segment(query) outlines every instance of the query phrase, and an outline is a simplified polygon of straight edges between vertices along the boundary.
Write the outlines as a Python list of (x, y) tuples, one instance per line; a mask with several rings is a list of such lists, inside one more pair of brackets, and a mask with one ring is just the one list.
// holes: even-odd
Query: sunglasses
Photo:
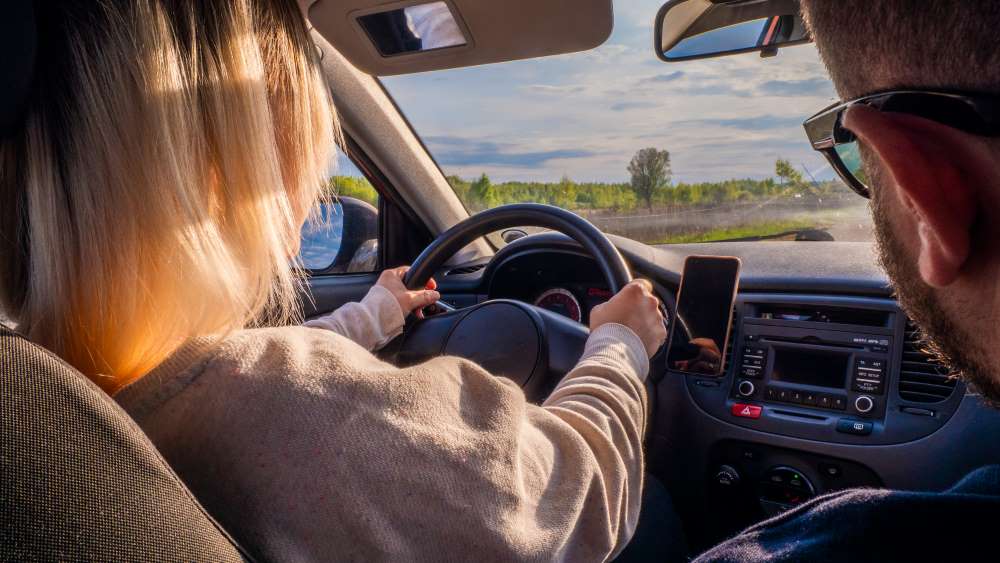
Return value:
[(863, 197), (870, 198), (871, 194), (859, 149), (859, 142), (853, 133), (842, 126), (842, 116), (847, 109), (858, 104), (866, 105), (883, 112), (903, 113), (927, 119), (975, 135), (991, 137), (1000, 135), (1000, 96), (984, 94), (969, 94), (935, 91), (901, 90), (873, 94), (845, 102), (838, 102), (807, 119), (803, 125), (813, 149), (822, 153), (844, 182), (854, 191)]

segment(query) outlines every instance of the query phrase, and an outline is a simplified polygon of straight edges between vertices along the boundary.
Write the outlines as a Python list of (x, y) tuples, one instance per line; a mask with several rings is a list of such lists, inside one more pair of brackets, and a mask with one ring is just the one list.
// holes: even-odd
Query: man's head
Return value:
[[(1000, 339), (1000, 328), (994, 319), (1000, 312), (1000, 146), (1000, 140), (976, 136), (919, 117), (877, 111), (867, 107), (854, 107), (845, 114), (843, 123), (861, 142), (882, 262), (895, 285), (901, 304), (930, 337), (932, 344), (949, 365), (974, 383), (986, 397), (1000, 403), (1000, 358), (991, 353)], [(841, 97), (847, 99), (890, 89), (935, 89), (1000, 94), (1000, 50), (996, 49), (1000, 17), (1000, 3), (990, 0), (929, 0), (917, 3), (910, 0), (803, 0), (803, 13)]]

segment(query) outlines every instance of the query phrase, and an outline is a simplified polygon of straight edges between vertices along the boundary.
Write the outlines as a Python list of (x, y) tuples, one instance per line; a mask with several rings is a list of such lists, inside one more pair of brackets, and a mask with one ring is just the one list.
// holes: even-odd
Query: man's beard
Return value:
[(886, 185), (884, 176), (867, 165), (870, 174), (870, 185), (874, 186), (872, 201), (875, 231), (878, 247), (879, 260), (892, 282), (900, 305), (926, 336), (926, 350), (955, 376), (973, 385), (992, 406), (1000, 409), (1000, 384), (993, 376), (990, 368), (973, 339), (942, 305), (938, 292), (922, 280), (915, 257), (910, 255), (893, 230), (889, 214), (878, 187)]

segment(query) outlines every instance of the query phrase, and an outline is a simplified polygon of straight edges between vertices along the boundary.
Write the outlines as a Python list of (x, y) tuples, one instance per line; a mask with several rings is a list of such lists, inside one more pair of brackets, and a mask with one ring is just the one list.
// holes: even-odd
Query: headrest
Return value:
[(0, 137), (6, 136), (20, 124), (33, 81), (37, 46), (34, 0), (4, 0), (0, 15), (0, 86), (0, 125)]

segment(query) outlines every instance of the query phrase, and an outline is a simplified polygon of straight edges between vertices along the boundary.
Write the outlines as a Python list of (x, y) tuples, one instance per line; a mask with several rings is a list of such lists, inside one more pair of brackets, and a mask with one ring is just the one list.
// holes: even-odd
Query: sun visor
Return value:
[(478, 65), (589, 50), (605, 43), (613, 28), (612, 0), (410, 0), (383, 4), (373, 0), (318, 0), (309, 7), (308, 14), (312, 26), (357, 68), (372, 75), (387, 76)]

